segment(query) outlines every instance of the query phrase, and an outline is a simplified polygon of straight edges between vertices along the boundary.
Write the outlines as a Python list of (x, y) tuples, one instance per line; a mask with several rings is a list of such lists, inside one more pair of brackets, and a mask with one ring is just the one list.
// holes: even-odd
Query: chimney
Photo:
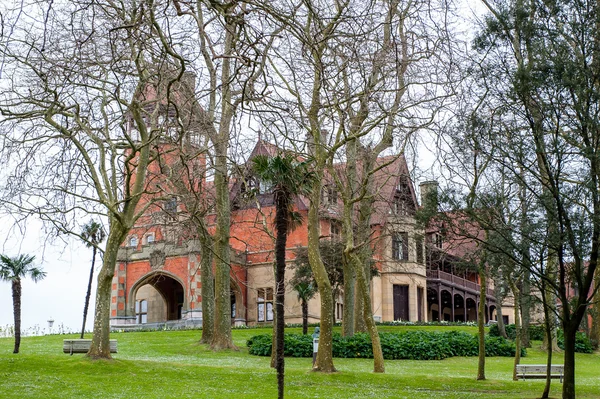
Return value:
[(426, 181), (420, 183), (419, 186), (420, 190), (420, 194), (421, 206), (425, 207), (427, 205), (428, 201), (432, 201), (432, 205), (434, 205), (437, 211), (438, 205), (438, 193), (439, 185), (437, 181)]

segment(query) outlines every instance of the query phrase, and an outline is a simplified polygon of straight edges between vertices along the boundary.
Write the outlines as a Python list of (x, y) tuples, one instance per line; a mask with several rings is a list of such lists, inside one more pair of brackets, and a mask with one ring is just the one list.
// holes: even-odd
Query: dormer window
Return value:
[(155, 237), (154, 233), (148, 233), (145, 238), (146, 244), (150, 244), (154, 242), (155, 241)]
[(273, 188), (272, 184), (267, 182), (261, 181), (259, 181), (258, 188), (259, 195), (260, 194), (267, 194), (271, 192)]
[(331, 185), (324, 185), (321, 191), (321, 200), (322, 204), (327, 205), (336, 205), (338, 201), (338, 193), (335, 187)]
[(174, 217), (176, 217), (178, 204), (177, 203), (177, 198), (173, 197), (168, 200), (164, 203), (164, 210), (169, 216)]
[(253, 178), (248, 178), (246, 181), (246, 187), (248, 191), (252, 191), (256, 189), (257, 187), (256, 180)]
[(128, 241), (128, 247), (135, 248), (137, 248), (138, 243), (138, 239), (137, 236), (131, 236)]

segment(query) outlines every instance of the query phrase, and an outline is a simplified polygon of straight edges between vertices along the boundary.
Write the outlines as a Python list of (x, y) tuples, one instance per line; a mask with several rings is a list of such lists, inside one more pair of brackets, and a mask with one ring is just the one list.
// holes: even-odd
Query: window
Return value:
[(416, 259), (417, 263), (422, 264), (424, 263), (423, 244), (423, 238), (419, 236), (415, 239), (416, 249)]
[(271, 193), (272, 189), (273, 191), (273, 186), (271, 183), (265, 182), (261, 180), (259, 183), (258, 190), (259, 188), (259, 194), (266, 194)]
[(437, 233), (435, 233), (433, 239), (434, 245), (438, 248), (442, 249), (443, 245), (443, 237), (441, 234)]
[(155, 237), (154, 233), (150, 233), (145, 236), (146, 244), (150, 244), (154, 242), (155, 241)]
[(394, 214), (402, 216), (406, 216), (408, 214), (406, 201), (404, 201), (400, 195), (395, 195), (393, 201), (393, 210)]
[(174, 217), (177, 213), (177, 198), (171, 198), (165, 202), (164, 206), (164, 210), (169, 216)]
[(392, 238), (392, 258), (395, 260), (405, 260), (405, 261), (409, 259), (408, 254), (408, 233), (395, 233)]
[(257, 305), (258, 314), (257, 321), (260, 322), (269, 321), (273, 321), (273, 288), (258, 288)]
[(138, 242), (138, 240), (136, 236), (132, 236), (129, 238), (128, 245), (128, 246), (133, 248), (137, 248)]
[(333, 205), (337, 204), (338, 200), (338, 194), (336, 188), (330, 185), (326, 185), (322, 187), (321, 196), (321, 200), (322, 204), (327, 205)]
[(330, 226), (330, 235), (332, 240), (340, 240), (341, 236), (341, 226), (339, 222), (335, 221), (331, 221)]
[(148, 305), (147, 300), (140, 300), (136, 301), (135, 306), (136, 320), (138, 324), (143, 324), (147, 323), (147, 321)]

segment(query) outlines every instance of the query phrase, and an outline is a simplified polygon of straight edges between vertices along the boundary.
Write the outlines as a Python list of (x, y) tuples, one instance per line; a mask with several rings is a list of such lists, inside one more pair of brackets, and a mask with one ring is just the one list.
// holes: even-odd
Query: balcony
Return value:
[[(440, 283), (456, 288), (463, 289), (470, 292), (474, 294), (479, 294), (480, 289), (480, 285), (476, 283), (446, 272), (439, 270), (427, 270), (426, 275), (428, 280), (439, 280)], [(487, 288), (486, 292), (486, 296), (491, 299), (495, 299), (493, 289)]]

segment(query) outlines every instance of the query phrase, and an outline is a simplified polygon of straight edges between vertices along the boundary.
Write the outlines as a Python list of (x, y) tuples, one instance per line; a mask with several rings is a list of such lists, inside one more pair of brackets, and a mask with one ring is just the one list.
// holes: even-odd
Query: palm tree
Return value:
[(272, 157), (260, 155), (253, 159), (253, 168), (256, 175), (261, 181), (271, 186), (276, 209), (275, 221), (276, 237), (275, 249), (276, 267), (275, 273), (276, 287), (275, 303), (276, 309), (276, 365), (278, 385), (278, 398), (282, 399), (284, 394), (284, 324), (285, 264), (285, 256), (288, 230), (294, 220), (293, 199), (297, 196), (309, 193), (315, 175), (310, 171), (308, 162), (299, 162), (292, 156), (288, 154), (283, 156), (279, 155)]
[(40, 269), (32, 266), (32, 262), (35, 260), (35, 256), (29, 255), (20, 255), (17, 257), (11, 257), (4, 255), (0, 255), (0, 280), (11, 282), (12, 286), (13, 306), (15, 342), (13, 354), (19, 353), (21, 334), (21, 296), (22, 294), (21, 279), (29, 276), (35, 283), (45, 277), (46, 273)]
[(313, 283), (307, 282), (300, 282), (294, 285), (294, 290), (296, 291), (298, 298), (301, 302), (302, 316), (302, 331), (305, 336), (308, 332), (308, 301), (313, 298), (317, 291)]
[(93, 252), (92, 261), (90, 272), (83, 313), (83, 320), (80, 338), (83, 339), (84, 335), (86, 321), (91, 293), (97, 247), (97, 245), (103, 241), (105, 237), (105, 232), (101, 224), (92, 220), (83, 226), (83, 230), (81, 234), (81, 237), (88, 248), (92, 248)]

